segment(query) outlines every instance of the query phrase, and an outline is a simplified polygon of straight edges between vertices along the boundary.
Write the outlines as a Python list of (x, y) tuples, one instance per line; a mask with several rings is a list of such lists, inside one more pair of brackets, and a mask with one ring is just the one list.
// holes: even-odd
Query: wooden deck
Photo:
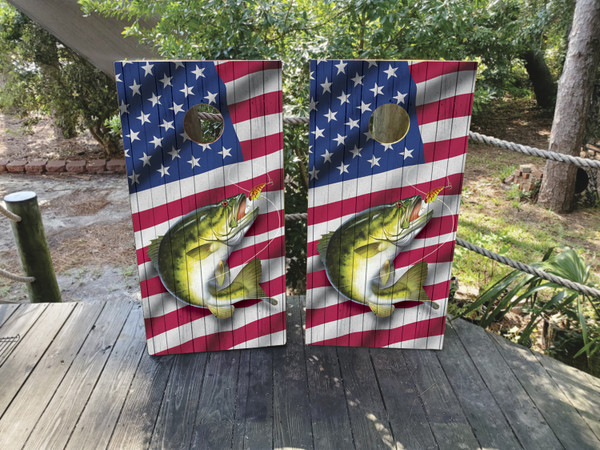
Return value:
[(4, 341), (0, 348), (0, 448), (208, 448), (277, 448), (284, 447), (325, 449), (372, 448), (483, 448), (571, 449), (600, 448), (600, 380), (488, 333), (459, 319), (447, 327), (444, 351), (437, 352), (303, 346), (300, 298), (288, 298), (288, 346), (275, 348), (150, 358), (146, 352), (142, 315), (139, 305), (126, 302), (7, 305), (0, 306), (0, 337), (20, 336), (18, 344)]

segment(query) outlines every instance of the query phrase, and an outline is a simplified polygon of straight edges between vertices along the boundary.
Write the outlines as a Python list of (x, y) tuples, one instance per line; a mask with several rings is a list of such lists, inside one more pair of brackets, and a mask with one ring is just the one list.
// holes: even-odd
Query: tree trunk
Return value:
[[(559, 83), (557, 100), (551, 134), (549, 150), (556, 152), (578, 156), (585, 132), (586, 117), (591, 100), (596, 67), (600, 53), (600, 0), (578, 0), (576, 4), (565, 65)], [(577, 166), (548, 160), (545, 167), (545, 172), (538, 200), (541, 205), (557, 212), (570, 212), (574, 206), (574, 195)]]
[(539, 107), (547, 109), (553, 108), (555, 103), (557, 88), (544, 58), (543, 53), (539, 50), (530, 50), (521, 55), (525, 61), (525, 67), (527, 71), (535, 93), (537, 103)]

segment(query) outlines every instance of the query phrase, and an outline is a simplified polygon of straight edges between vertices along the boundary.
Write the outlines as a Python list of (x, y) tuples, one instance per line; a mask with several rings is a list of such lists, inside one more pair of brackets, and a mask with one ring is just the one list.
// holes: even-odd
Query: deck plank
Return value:
[(145, 351), (146, 339), (140, 304), (135, 304), (130, 313), (113, 348), (86, 406), (81, 415), (80, 419), (72, 433), (66, 447), (78, 450), (87, 447), (91, 441), (97, 447), (105, 448), (109, 442), (143, 351)]
[(311, 414), (308, 393), (308, 383), (305, 362), (305, 351), (304, 338), (302, 326), (302, 318), (304, 314), (302, 299), (298, 296), (288, 296), (287, 301), (287, 331), (288, 341), (286, 346), (271, 349), (273, 357), (273, 378), (274, 382), (273, 395), (274, 422), (273, 437), (274, 448), (283, 448), (288, 447), (308, 449), (313, 449)]
[(479, 373), (505, 416), (522, 446), (528, 449), (548, 449), (561, 448), (562, 446), (558, 439), (548, 424), (510, 368), (487, 332), (483, 329), (457, 318), (452, 324)]
[[(481, 447), (444, 372), (437, 358), (435, 349), (425, 351), (410, 351), (404, 353), (408, 369), (411, 374), (424, 407), (432, 431), (440, 448), (477, 448)], [(444, 350), (449, 354), (452, 348)], [(451, 358), (456, 355), (450, 354)]]
[(475, 366), (459, 339), (452, 325), (448, 324), (446, 328), (444, 343), (444, 350), (436, 354), (458, 400), (481, 446), (485, 448), (521, 448), (520, 444), (498, 405), (482, 379)]
[(200, 397), (196, 406), (196, 419), (192, 426), (193, 430), (191, 448), (231, 448), (233, 437), (233, 428), (239, 369), (240, 351), (232, 351), (211, 353), (207, 361), (204, 376)]
[[(150, 448), (189, 448), (192, 437), (194, 423), (203, 381), (206, 362), (209, 355), (205, 354), (188, 354), (168, 356), (173, 359), (173, 366), (164, 391), (164, 396), (161, 401), (150, 443)], [(151, 357), (157, 359), (163, 357)]]
[[(20, 306), (20, 304), (2, 304), (0, 310), (0, 329), (7, 321), (16, 311)], [(8, 335), (5, 335), (1, 329), (0, 331), (0, 337), (8, 337)]]
[(23, 305), (16, 313), (16, 317), (12, 318), (2, 329), (11, 335), (21, 334), (21, 340), (11, 354), (0, 368), (0, 380), (2, 380), (2, 389), (0, 389), (0, 411), (4, 413), (36, 366), (55, 336), (74, 309), (75, 304), (56, 304), (51, 308), (41, 305)]
[(26, 381), (21, 387), (19, 393), (4, 414), (3, 419), (0, 423), (0, 448), (21, 448), (34, 428), (51, 399), (58, 388), (84, 342), (87, 336), (105, 305), (100, 302), (90, 304), (77, 304)]
[(339, 347), (337, 351), (346, 396), (352, 431), (357, 448), (362, 448), (368, 443), (369, 448), (394, 448), (394, 440), (385, 405), (371, 361), (369, 349), (363, 348), (345, 348)]
[(565, 396), (555, 382), (534, 355), (527, 348), (513, 343), (497, 335), (491, 335), (509, 365), (544, 417), (564, 447), (582, 449), (596, 449), (600, 447), (600, 442), (587, 424)]
[(29, 437), (26, 444), (28, 448), (64, 448), (85, 406), (110, 354), (110, 350), (119, 336), (122, 327), (132, 307), (132, 302), (111, 302), (106, 305), (85, 337), (85, 341), (55, 393)]

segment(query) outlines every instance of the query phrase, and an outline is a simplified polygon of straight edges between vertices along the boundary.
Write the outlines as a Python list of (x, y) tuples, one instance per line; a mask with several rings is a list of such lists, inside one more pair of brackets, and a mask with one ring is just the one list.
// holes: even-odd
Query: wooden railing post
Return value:
[(4, 197), (7, 209), (22, 218), (17, 222), (12, 222), (12, 226), (16, 244), (20, 255), (22, 268), (25, 275), (34, 277), (35, 281), (27, 283), (30, 301), (34, 303), (45, 302), (61, 302), (61, 297), (54, 271), (45, 235), (36, 193), (29, 191), (23, 191), (10, 194)]

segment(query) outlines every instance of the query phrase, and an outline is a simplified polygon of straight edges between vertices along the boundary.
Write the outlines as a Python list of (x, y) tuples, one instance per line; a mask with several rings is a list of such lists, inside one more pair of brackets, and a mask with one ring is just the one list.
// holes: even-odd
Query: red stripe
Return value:
[(284, 310), (283, 312), (255, 321), (235, 330), (229, 331), (225, 331), (199, 337), (177, 346), (172, 347), (162, 352), (157, 353), (157, 355), (225, 350), (253, 339), (286, 330), (286, 314)]
[[(141, 292), (142, 298), (165, 293), (169, 293), (158, 276), (156, 276), (140, 282)], [(273, 296), (278, 295), (285, 291), (283, 288), (285, 280), (285, 275), (277, 278), (260, 283), (260, 285), (268, 296)]]
[(452, 186), (447, 188), (440, 192), (439, 196), (442, 197), (446, 195), (459, 195), (461, 191), (463, 173), (448, 176), (441, 179), (415, 185), (401, 187), (374, 192), (335, 202), (310, 208), (308, 210), (308, 226), (313, 225), (356, 213), (381, 204), (387, 203), (417, 195), (424, 195), (420, 192), (428, 192), (432, 189), (443, 185)]
[(249, 74), (259, 72), (264, 70), (281, 69), (282, 65), (281, 61), (229, 61), (216, 65), (216, 69), (219, 76), (223, 82), (227, 83), (234, 80)]
[(416, 339), (440, 335), (444, 334), (445, 316), (433, 319), (416, 322), (392, 329), (386, 330), (371, 330), (352, 333), (334, 338), (312, 343), (309, 345), (319, 345), (377, 347), (382, 347), (401, 342)]
[[(276, 91), (260, 95), (257, 95), (247, 100), (228, 105), (228, 110), (232, 120), (233, 124), (259, 117), (275, 114), (280, 114), (282, 111), (281, 105), (282, 91)], [(266, 116), (264, 120), (273, 120), (267, 117)]]
[(418, 124), (422, 125), (435, 122), (441, 120), (450, 119), (459, 117), (470, 116), (473, 96), (473, 94), (464, 94), (418, 106), (416, 109)]
[(283, 133), (281, 132), (264, 137), (240, 142), (241, 149), (243, 154), (244, 160), (249, 160), (268, 155), (282, 150), (283, 146)]
[[(243, 192), (249, 193), (252, 188), (257, 185), (263, 183), (267, 183), (263, 191), (274, 191), (282, 189), (283, 169), (278, 169), (245, 181), (241, 181), (235, 185), (229, 185), (222, 187), (205, 190), (162, 205), (132, 214), (134, 227), (134, 231), (139, 231), (181, 216), (203, 206)], [(274, 184), (268, 184), (271, 180)]]
[(477, 62), (446, 61), (442, 62), (436, 61), (425, 61), (416, 63), (409, 66), (411, 76), (415, 83), (420, 83), (439, 76), (459, 71), (476, 70), (477, 66)]
[[(444, 140), (433, 142), (423, 144), (424, 152), (424, 158), (426, 163), (438, 161), (466, 154), (468, 140), (468, 136), (461, 137), (449, 140)], [(461, 177), (461, 186), (462, 184), (462, 179)], [(462, 177), (462, 172), (460, 175)]]

